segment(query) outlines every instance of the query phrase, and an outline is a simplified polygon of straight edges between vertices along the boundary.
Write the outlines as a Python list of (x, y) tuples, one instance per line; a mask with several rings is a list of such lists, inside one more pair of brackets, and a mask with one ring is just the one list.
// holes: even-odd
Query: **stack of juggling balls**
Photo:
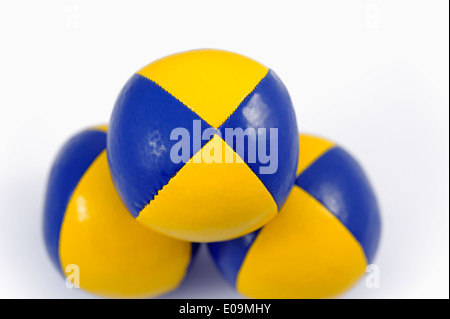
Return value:
[(286, 88), (274, 72), (256, 61), (235, 53), (218, 50), (196, 50), (172, 55), (153, 62), (132, 75), (118, 96), (108, 125), (89, 128), (73, 136), (60, 150), (50, 172), (44, 208), (44, 236), (49, 255), (64, 277), (72, 276), (87, 292), (110, 297), (154, 297), (176, 289), (188, 272), (199, 245), (206, 242), (213, 259), (223, 277), (242, 294), (251, 298), (327, 298), (337, 296), (351, 287), (362, 277), (376, 252), (380, 234), (380, 216), (374, 192), (358, 162), (346, 151), (329, 140), (299, 133), (293, 106)]

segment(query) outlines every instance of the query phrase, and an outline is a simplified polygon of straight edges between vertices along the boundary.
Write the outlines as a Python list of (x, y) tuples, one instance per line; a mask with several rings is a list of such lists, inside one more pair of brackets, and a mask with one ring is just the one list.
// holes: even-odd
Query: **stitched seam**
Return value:
[(272, 193), (262, 181), (258, 176), (258, 175), (238, 153), (229, 145), (226, 142), (223, 138), (219, 136), (226, 144), (227, 145), (232, 149), (235, 154), (241, 158), (242, 162), (246, 164), (247, 166), (253, 173), (264, 187), (268, 192), (271, 196), (275, 203), (278, 209), (278, 205), (276, 202), (274, 197)]
[(226, 142), (223, 138), (219, 136), (225, 143), (226, 145), (232, 149), (235, 154), (241, 158), (242, 162), (246, 164), (247, 166), (253, 173), (259, 181), (267, 191), (270, 195), (275, 203), (277, 207), (278, 211), (280, 210), (274, 196), (264, 183), (259, 177), (258, 175), (240, 155), (227, 143)]
[(254, 171), (244, 159), (242, 159), (245, 164), (246, 164), (256, 177), (261, 183), (265, 188), (271, 196), (277, 207), (279, 213), (281, 207), (278, 207), (278, 204), (273, 194), (268, 188), (265, 184), (259, 177), (257, 173), (257, 172)]
[(314, 196), (305, 189), (299, 185), (295, 185), (297, 186), (321, 206), (333, 217), (346, 229), (349, 234), (355, 241), (361, 249), (362, 253), (366, 260), (367, 264), (369, 263), (368, 258), (368, 257), (362, 243), (361, 242), (353, 233), (345, 224), (341, 218), (339, 217), (323, 202)]
[(218, 126), (217, 130), (221, 130), (220, 129), (231, 117), (239, 108), (240, 106), (244, 104), (244, 103), (249, 97), (260, 85), (262, 81), (266, 78), (270, 71), (268, 68), (266, 73), (254, 87), (242, 100), (242, 101), (238, 103), (236, 107), (230, 115)]
[(300, 178), (301, 175), (305, 172), (318, 160), (327, 153), (332, 150), (338, 147), (336, 146), (338, 145), (331, 145), (330, 147), (323, 152), (321, 153), (307, 166), (296, 176), (296, 180)]
[[(154, 84), (173, 98), (177, 101), (184, 106), (197, 117), (204, 122), (209, 126), (214, 129), (217, 130), (217, 129), (210, 125), (210, 124), (183, 102), (168, 91), (156, 82), (138, 73), (134, 73), (144, 79)], [(159, 189), (157, 190), (156, 194), (151, 197), (147, 204), (143, 205), (135, 205), (138, 209), (138, 213), (136, 217), (140, 215), (140, 213), (145, 207), (149, 205), (164, 187), (169, 183), (171, 179), (175, 177), (178, 173), (189, 161), (188, 161), (172, 176), (169, 178), (168, 182)], [(190, 158), (191, 160), (192, 158), (196, 153)], [(199, 151), (203, 148), (202, 146)], [(213, 138), (211, 137), (210, 141)], [(208, 142), (204, 144), (210, 143)]]
[(194, 111), (193, 111), (191, 107), (190, 107), (185, 103), (171, 93), (159, 84), (156, 82), (138, 73), (135, 74), (138, 75), (143, 78), (153, 83), (180, 103), (188, 109), (197, 116), (203, 121), (211, 127), (215, 129), (217, 129), (213, 126), (198, 114)]
[[(267, 72), (257, 84), (244, 98), (238, 105), (236, 108), (228, 117), (218, 128), (219, 131), (239, 108), (242, 105), (249, 99), (251, 95), (261, 84), (264, 79), (266, 79), (270, 71), (268, 68)], [(278, 208), (278, 203), (277, 203), (273, 194), (259, 177), (257, 173), (258, 172), (255, 172), (243, 158), (241, 158), (242, 160), (250, 169), (255, 175), (271, 196), (275, 203), (279, 212), (280, 208), (279, 206)], [(233, 148), (232, 146), (231, 146), (227, 143), (228, 146), (239, 156)], [(227, 142), (224, 139), (225, 143)]]
[(144, 206), (140, 209), (138, 216), (139, 216), (141, 211), (151, 204), (151, 202), (155, 201), (157, 196), (163, 191), (165, 187), (169, 184), (171, 180), (175, 178), (186, 165), (192, 160), (194, 156), (198, 154), (198, 152), (201, 152), (204, 147), (209, 143), (211, 142), (213, 138), (216, 134), (212, 135), (209, 141), (205, 143), (206, 144), (202, 147), (195, 153), (192, 156), (178, 171), (169, 178), (168, 182), (159, 189), (150, 201)]

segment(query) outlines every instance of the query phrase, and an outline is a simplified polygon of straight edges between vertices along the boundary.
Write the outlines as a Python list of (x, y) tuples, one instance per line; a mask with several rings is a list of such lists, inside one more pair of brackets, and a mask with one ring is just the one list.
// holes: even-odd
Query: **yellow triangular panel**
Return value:
[[(268, 222), (277, 212), (277, 206), (271, 195), (263, 184), (242, 159), (216, 134), (169, 182), (141, 212), (137, 219), (138, 221), (173, 237), (196, 242), (207, 242), (227, 240), (250, 232), (259, 228)], [(234, 154), (234, 162), (230, 162), (227, 158), (229, 153)], [(222, 153), (217, 158), (217, 152)]]
[(365, 255), (360, 245), (346, 227), (320, 203), (299, 187), (294, 186), (287, 201), (278, 215), (267, 225), (261, 230), (247, 254), (237, 278), (237, 290), (247, 296), (254, 298), (324, 298), (333, 297), (351, 287), (364, 273), (366, 265)]
[(218, 128), (234, 111), (243, 100), (269, 71), (266, 67), (251, 59), (241, 55), (221, 50), (205, 49), (179, 53), (157, 60), (137, 72), (139, 74), (155, 82), (172, 95), (183, 103), (213, 127)]
[(143, 226), (134, 220), (122, 203), (114, 188), (110, 175), (105, 150), (92, 164), (83, 176), (76, 188), (68, 204), (62, 225), (60, 237), (59, 253), (63, 272), (67, 275), (66, 270), (78, 268), (81, 288), (93, 293), (111, 297), (147, 297), (161, 294), (172, 290), (177, 287), (185, 275), (191, 256), (191, 248), (189, 243), (181, 241), (162, 235)]

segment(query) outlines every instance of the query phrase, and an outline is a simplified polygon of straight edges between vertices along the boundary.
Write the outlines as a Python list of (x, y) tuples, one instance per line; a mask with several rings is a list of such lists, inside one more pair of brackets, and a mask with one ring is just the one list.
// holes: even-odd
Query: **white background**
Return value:
[[(69, 298), (92, 297), (81, 290), (67, 288), (46, 254), (42, 232), (42, 212), (46, 181), (53, 160), (59, 148), (71, 135), (87, 126), (108, 121), (116, 96), (127, 79), (138, 69), (157, 58), (180, 51), (205, 47), (231, 50), (251, 57), (274, 69), (288, 88), (295, 106), (301, 130), (331, 138), (353, 153), (362, 164), (373, 183), (382, 209), (383, 228), (381, 245), (375, 262), (380, 268), (380, 289), (368, 289), (363, 281), (342, 297), (371, 298), (449, 297), (449, 90), (448, 1), (224, 1), (60, 1), (10, 1), (0, 3), (0, 297), (54, 297)], [(171, 293), (167, 297), (238, 297), (219, 275), (206, 253), (202, 251), (191, 273), (178, 291)]]

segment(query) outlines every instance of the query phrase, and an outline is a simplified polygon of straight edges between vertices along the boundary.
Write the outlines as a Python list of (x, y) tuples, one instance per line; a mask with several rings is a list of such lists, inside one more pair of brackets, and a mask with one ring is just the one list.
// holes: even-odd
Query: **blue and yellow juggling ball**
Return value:
[(76, 135), (67, 142), (58, 155), (51, 171), (46, 195), (44, 213), (44, 235), (47, 248), (53, 262), (65, 276), (71, 277), (74, 283), (79, 282), (80, 287), (92, 293), (113, 297), (144, 297), (155, 296), (175, 289), (183, 279), (196, 249), (197, 245), (164, 236), (145, 227), (134, 220), (125, 208), (115, 190), (111, 179), (106, 156), (106, 127), (98, 127), (86, 130)]
[(142, 224), (173, 237), (196, 242), (206, 242), (226, 240), (247, 234), (261, 227), (274, 217), (285, 201), (294, 183), (298, 157), (298, 131), (293, 107), (287, 90), (275, 73), (259, 63), (238, 54), (217, 50), (196, 50), (168, 56), (148, 65), (132, 76), (118, 96), (111, 118), (107, 143), (109, 163), (114, 184), (123, 202), (133, 216)]
[(376, 199), (368, 180), (360, 166), (351, 155), (328, 140), (306, 135), (300, 135), (300, 155), (295, 184), (282, 210), (272, 221), (260, 230), (234, 240), (209, 244), (210, 251), (217, 266), (227, 280), (240, 292), (248, 297), (259, 298), (326, 298), (335, 296), (345, 291), (358, 281), (364, 275), (367, 264), (372, 262), (378, 245), (380, 233), (380, 217)]

